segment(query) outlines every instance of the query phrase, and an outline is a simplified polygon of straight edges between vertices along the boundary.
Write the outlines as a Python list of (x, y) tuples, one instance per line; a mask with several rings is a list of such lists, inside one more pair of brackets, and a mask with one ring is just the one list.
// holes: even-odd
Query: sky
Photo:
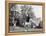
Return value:
[(37, 18), (39, 18), (40, 17), (42, 21), (42, 6), (35, 5), (31, 5), (33, 9), (32, 10)]

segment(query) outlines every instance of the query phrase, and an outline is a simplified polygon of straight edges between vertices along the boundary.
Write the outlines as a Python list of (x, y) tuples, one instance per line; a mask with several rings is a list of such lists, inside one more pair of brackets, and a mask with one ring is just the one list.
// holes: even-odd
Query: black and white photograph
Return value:
[(42, 6), (38, 5), (31, 5), (27, 4), (29, 5), (25, 4), (27, 5), (23, 4), (19, 4), (11, 3), (9, 5), (9, 27), (10, 25), (9, 29), (10, 27), (10, 32), (42, 32), (43, 25), (42, 18)]

